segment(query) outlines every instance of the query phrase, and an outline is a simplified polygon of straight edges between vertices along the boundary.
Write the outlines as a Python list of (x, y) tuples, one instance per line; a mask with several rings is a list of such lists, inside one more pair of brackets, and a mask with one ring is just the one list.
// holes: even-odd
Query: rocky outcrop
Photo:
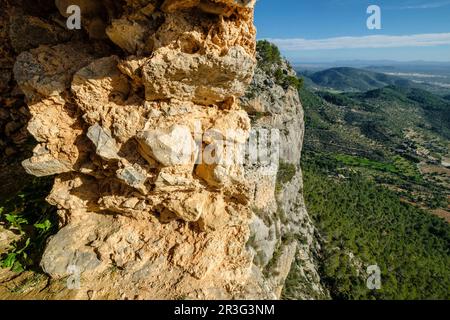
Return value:
[(329, 295), (322, 286), (317, 267), (316, 258), (320, 249), (315, 233), (315, 227), (307, 212), (303, 197), (303, 183), (300, 162), (305, 128), (303, 111), (297, 88), (288, 83), (277, 81), (275, 74), (281, 74), (285, 77), (296, 77), (296, 73), (285, 59), (266, 61), (262, 53), (258, 52), (258, 64), (252, 82), (245, 95), (241, 99), (241, 104), (251, 117), (253, 131), (260, 134), (266, 132), (268, 142), (271, 134), (278, 133), (277, 142), (278, 148), (271, 151), (277, 154), (276, 158), (280, 160), (271, 168), (260, 162), (246, 166), (246, 177), (251, 187), (252, 217), (250, 225), (251, 235), (247, 247), (254, 255), (253, 279), (258, 281), (257, 288), (265, 288), (273, 298), (281, 296), (287, 277), (295, 278), (293, 287), (283, 294), (284, 299), (310, 299), (325, 298)]
[[(252, 258), (245, 246), (249, 237), (250, 201), (249, 186), (245, 180), (243, 164), (239, 159), (242, 148), (250, 133), (250, 120), (237, 101), (252, 79), (255, 65), (255, 29), (253, 25), (253, 1), (167, 1), (129, 1), (121, 7), (106, 1), (69, 1), (81, 7), (86, 23), (82, 26), (91, 40), (69, 34), (70, 42), (64, 32), (53, 38), (56, 26), (45, 27), (45, 43), (22, 45), (14, 66), (14, 77), (26, 97), (32, 117), (28, 124), (28, 130), (38, 142), (32, 157), (23, 162), (26, 172), (36, 176), (56, 175), (54, 186), (47, 200), (59, 208), (61, 229), (48, 243), (41, 262), (42, 269), (55, 280), (76, 274), (81, 275), (81, 287), (75, 294), (75, 298), (86, 298), (87, 292), (95, 292), (96, 298), (235, 298), (242, 294), (251, 277)], [(65, 14), (68, 1), (55, 1), (60, 13)], [(120, 49), (111, 49), (106, 36)]]

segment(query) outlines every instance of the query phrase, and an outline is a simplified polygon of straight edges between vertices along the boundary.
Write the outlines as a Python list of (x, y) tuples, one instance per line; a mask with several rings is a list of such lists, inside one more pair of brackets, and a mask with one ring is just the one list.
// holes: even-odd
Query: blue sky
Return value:
[[(258, 29), (258, 39), (268, 39), (278, 44), (282, 50), (283, 54), (295, 62), (316, 62), (359, 59), (364, 60), (387, 60), (410, 61), (415, 60), (438, 61), (450, 61), (450, 0), (375, 0), (371, 1), (359, 0), (257, 0), (255, 22)], [(366, 12), (368, 5), (378, 5), (381, 9), (381, 18), (382, 30), (369, 30), (365, 24), (369, 16)]]

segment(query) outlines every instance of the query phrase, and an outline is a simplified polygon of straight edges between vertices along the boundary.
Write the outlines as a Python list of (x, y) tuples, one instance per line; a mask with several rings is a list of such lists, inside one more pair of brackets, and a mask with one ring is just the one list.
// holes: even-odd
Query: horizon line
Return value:
[(263, 39), (275, 44), (281, 49), (285, 51), (306, 51), (325, 50), (348, 49), (362, 49), (385, 48), (423, 47), (440, 46), (450, 45), (450, 32), (444, 33), (429, 33), (405, 35), (377, 35), (355, 36), (345, 36), (317, 39), (291, 38), (263, 38)]

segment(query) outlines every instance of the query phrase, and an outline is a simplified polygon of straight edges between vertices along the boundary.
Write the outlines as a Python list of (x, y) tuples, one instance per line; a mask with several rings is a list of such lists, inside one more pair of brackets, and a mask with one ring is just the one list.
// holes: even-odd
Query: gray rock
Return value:
[(40, 264), (45, 273), (55, 278), (59, 278), (67, 276), (73, 273), (74, 269), (78, 272), (82, 273), (86, 271), (90, 271), (95, 269), (100, 266), (101, 262), (95, 253), (92, 248), (86, 247), (79, 248), (73, 247), (73, 244), (79, 243), (79, 238), (76, 242), (73, 238), (78, 236), (79, 227), (69, 227), (71, 226), (62, 228), (55, 236), (53, 236), (50, 240), (44, 253)]
[[(309, 299), (315, 296), (327, 297), (327, 292), (321, 285), (317, 266), (314, 259), (320, 244), (315, 237), (315, 227), (307, 212), (302, 193), (303, 188), (302, 175), (300, 164), (305, 127), (303, 110), (299, 97), (298, 91), (292, 87), (284, 88), (272, 80), (275, 70), (280, 70), (285, 74), (295, 77), (295, 71), (284, 61), (270, 65), (266, 62), (262, 61), (264, 68), (258, 67), (245, 96), (241, 98), (241, 104), (250, 115), (263, 115), (252, 123), (252, 130), (278, 129), (280, 133), (279, 141), (280, 157), (280, 162), (295, 164), (297, 168), (295, 176), (287, 183), (276, 189), (276, 173), (279, 167), (271, 175), (259, 164), (250, 163), (245, 166), (246, 179), (251, 182), (250, 188), (256, 208), (264, 208), (255, 211), (255, 216), (250, 226), (251, 231), (250, 240), (247, 247), (255, 253), (254, 263), (257, 268), (269, 265), (267, 259), (273, 260), (274, 252), (278, 252), (278, 257), (275, 265), (271, 263), (271, 270), (266, 270), (263, 281), (278, 291), (282, 286), (293, 259), (296, 258), (295, 271), (303, 283), (308, 283), (310, 287), (317, 288), (314, 293), (303, 288), (296, 289), (295, 299)], [(283, 243), (282, 239), (304, 239), (287, 244)], [(276, 240), (275, 247), (273, 241), (273, 234)], [(314, 275), (308, 278), (305, 274)], [(266, 200), (272, 198), (270, 202)]]
[(251, 238), (247, 245), (250, 250), (251, 248), (254, 252), (254, 263), (259, 267), (263, 268), (269, 263), (273, 256), (278, 240), (276, 229), (276, 227), (274, 224), (267, 226), (262, 219), (255, 215), (250, 225)]
[(44, 146), (39, 145), (33, 150), (34, 154), (32, 158), (24, 160), (22, 163), (23, 167), (28, 174), (40, 177), (53, 175), (72, 171), (72, 167), (70, 163), (54, 158), (48, 151)]
[(69, 165), (56, 159), (38, 160), (31, 158), (32, 159), (27, 159), (22, 162), (22, 165), (27, 173), (34, 176), (39, 177), (49, 176), (62, 173), (69, 172), (72, 170)]
[(131, 166), (129, 166), (119, 170), (117, 172), (117, 177), (122, 181), (128, 185), (134, 188), (139, 189), (143, 188), (144, 184), (147, 179), (147, 177), (144, 170), (138, 170), (138, 169)]

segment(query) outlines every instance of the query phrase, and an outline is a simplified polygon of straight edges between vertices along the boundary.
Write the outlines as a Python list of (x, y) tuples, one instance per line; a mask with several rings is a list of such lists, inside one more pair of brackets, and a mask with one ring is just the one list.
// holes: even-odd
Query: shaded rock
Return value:
[(128, 166), (124, 168), (117, 171), (117, 177), (125, 183), (130, 186), (139, 190), (142, 190), (147, 179), (147, 176), (144, 170), (140, 168), (136, 168), (131, 166)]
[(159, 13), (154, 13), (156, 7), (151, 3), (140, 11), (141, 13), (130, 16), (122, 16), (121, 18), (112, 20), (111, 25), (105, 30), (110, 40), (127, 52), (131, 54), (136, 54), (141, 55), (150, 53), (153, 48), (153, 42), (151, 39), (151, 34), (157, 31), (164, 21), (163, 16)]
[(55, 0), (55, 3), (62, 16), (68, 17), (67, 8), (72, 5), (76, 5), (80, 7), (81, 14), (83, 19), (82, 27), (86, 30), (90, 37), (94, 39), (105, 39), (106, 37), (105, 30), (107, 26), (106, 19), (111, 16), (112, 16), (115, 9), (114, 7), (105, 7), (102, 0)]
[(0, 69), (0, 93), (4, 91), (9, 87), (9, 83), (11, 79), (11, 71), (7, 69)]
[(95, 50), (92, 46), (74, 42), (73, 43), (58, 45), (52, 47), (44, 46), (20, 54), (17, 58), (14, 68), (14, 78), (20, 86), (22, 90), (30, 101), (35, 101), (46, 97), (59, 95), (69, 87), (74, 73), (87, 64), (93, 59)]
[(70, 226), (63, 228), (54, 236), (50, 239), (40, 264), (42, 268), (45, 272), (53, 277), (58, 278), (64, 277), (72, 274), (77, 270), (80, 275), (84, 272), (93, 270), (100, 266), (101, 262), (97, 257), (92, 248), (87, 247), (74, 247), (74, 236), (79, 235), (81, 226)]
[(11, 16), (9, 35), (12, 45), (16, 52), (19, 53), (35, 48), (42, 44), (51, 45), (67, 41), (72, 37), (68, 30), (54, 24), (52, 24), (39, 17), (30, 16), (17, 13)]
[(263, 268), (269, 263), (273, 256), (277, 245), (279, 240), (277, 234), (277, 228), (274, 224), (267, 226), (261, 218), (255, 215), (250, 225), (250, 230), (252, 235), (249, 241), (248, 245), (250, 249), (254, 251), (254, 263), (259, 267)]
[(33, 157), (22, 162), (22, 165), (27, 173), (39, 177), (48, 176), (63, 173), (72, 171), (72, 166), (68, 163), (60, 160), (51, 155), (46, 149), (41, 146), (35, 148)]

